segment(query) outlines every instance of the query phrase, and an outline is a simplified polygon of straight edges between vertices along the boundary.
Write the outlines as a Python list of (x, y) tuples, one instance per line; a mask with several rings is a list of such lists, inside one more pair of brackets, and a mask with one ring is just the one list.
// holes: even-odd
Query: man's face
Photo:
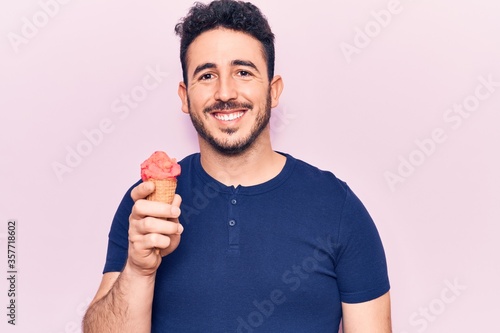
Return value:
[(182, 82), (179, 88), (179, 94), (183, 102), (183, 111), (189, 113), (194, 126), (200, 137), (218, 151), (227, 155), (237, 154), (249, 148), (266, 128), (269, 123), (271, 108), (277, 106), (281, 85), (277, 95), (274, 81), (281, 83), (280, 77), (273, 79), (273, 83), (269, 83), (267, 73), (267, 66), (261, 43), (254, 38), (246, 34), (226, 29), (215, 29), (203, 33), (195, 39), (189, 47), (187, 54), (187, 71), (188, 83), (186, 87)]

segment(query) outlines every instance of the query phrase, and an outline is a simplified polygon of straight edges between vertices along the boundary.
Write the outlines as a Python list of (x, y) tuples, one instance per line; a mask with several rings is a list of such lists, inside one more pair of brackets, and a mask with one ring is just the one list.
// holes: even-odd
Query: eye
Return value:
[(255, 76), (252, 72), (245, 70), (238, 70), (236, 73), (236, 77), (237, 77), (242, 80), (252, 80)]
[(204, 73), (206, 74), (201, 75), (199, 79), (199, 80), (204, 81), (210, 80), (214, 78), (213, 74), (209, 73)]
[(250, 72), (243, 70), (242, 70), (238, 72), (238, 75), (244, 77), (248, 77), (252, 75)]

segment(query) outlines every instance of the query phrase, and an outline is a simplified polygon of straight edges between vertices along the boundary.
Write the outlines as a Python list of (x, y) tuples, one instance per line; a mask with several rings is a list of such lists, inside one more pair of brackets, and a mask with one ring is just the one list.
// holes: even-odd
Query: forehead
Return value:
[(262, 43), (252, 36), (245, 33), (223, 28), (218, 28), (201, 33), (192, 43), (187, 50), (187, 68), (189, 73), (193, 72), (195, 68), (201, 64), (208, 63), (213, 63), (218, 66), (228, 65), (234, 60), (250, 60), (258, 67), (261, 72), (265, 70), (266, 62), (264, 55), (264, 51)]

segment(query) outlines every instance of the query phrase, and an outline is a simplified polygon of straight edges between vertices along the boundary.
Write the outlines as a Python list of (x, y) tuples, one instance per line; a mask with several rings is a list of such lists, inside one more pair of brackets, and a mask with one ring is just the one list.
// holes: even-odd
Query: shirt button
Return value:
[(237, 204), (237, 200), (236, 199), (232, 199), (231, 202), (231, 204), (236, 205)]
[(234, 227), (236, 225), (236, 221), (234, 220), (230, 220), (229, 222), (229, 226)]

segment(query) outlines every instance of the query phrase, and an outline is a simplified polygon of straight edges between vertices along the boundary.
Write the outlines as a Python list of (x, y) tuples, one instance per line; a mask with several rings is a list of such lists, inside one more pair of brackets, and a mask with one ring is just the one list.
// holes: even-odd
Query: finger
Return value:
[(168, 248), (171, 243), (170, 236), (154, 233), (143, 235), (131, 235), (129, 239), (130, 239), (130, 246), (133, 250), (138, 252), (147, 251), (149, 252), (155, 249), (164, 249)]
[(160, 251), (169, 247), (171, 243), (171, 239), (170, 236), (160, 234), (152, 233), (151, 234), (145, 235), (144, 238), (144, 244), (147, 248), (156, 249), (160, 249)]
[(149, 216), (166, 219), (177, 219), (181, 212), (179, 206), (170, 205), (165, 203), (145, 200), (140, 200), (136, 201), (132, 209), (132, 217), (138, 219)]
[(182, 203), (182, 199), (180, 195), (179, 194), (175, 194), (174, 198), (172, 202), (172, 204), (173, 206), (180, 207), (181, 203)]
[(180, 206), (182, 202), (182, 199), (180, 195), (176, 194), (175, 195), (171, 205), (171, 210), (172, 216), (176, 216), (172, 219), (174, 219), (174, 221), (179, 222), (178, 217), (180, 216), (181, 212)]
[(133, 188), (131, 192), (131, 196), (134, 202), (140, 199), (144, 199), (145, 198), (150, 194), (154, 192), (155, 186), (153, 182), (142, 182), (134, 188)]
[(171, 221), (150, 217), (146, 217), (145, 219), (139, 220), (134, 223), (135, 231), (138, 233), (143, 235), (151, 233), (155, 233), (167, 235), (178, 234), (182, 233), (183, 227), (178, 223)]

